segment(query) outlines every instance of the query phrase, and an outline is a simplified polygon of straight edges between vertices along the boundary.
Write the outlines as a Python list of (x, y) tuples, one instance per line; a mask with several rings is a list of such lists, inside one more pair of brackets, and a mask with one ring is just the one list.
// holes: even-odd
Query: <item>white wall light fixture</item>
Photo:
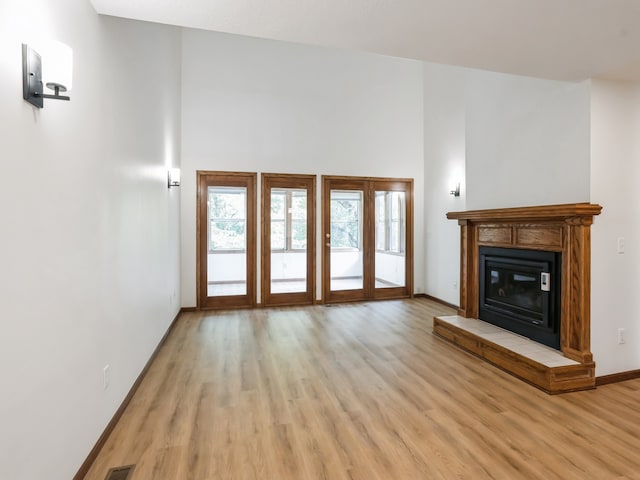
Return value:
[(449, 193), (455, 197), (459, 197), (460, 195), (460, 182), (457, 182), (454, 188)]
[(180, 169), (178, 168), (172, 168), (168, 170), (168, 188), (180, 186), (180, 180), (181, 182), (180, 173)]
[[(70, 47), (60, 42), (48, 42), (42, 49), (42, 56), (32, 48), (22, 43), (23, 91), (23, 99), (38, 108), (43, 108), (44, 99), (64, 100), (69, 101), (71, 97), (60, 94), (71, 90), (72, 82), (73, 53)], [(44, 93), (44, 85), (49, 89), (53, 91), (53, 95)]]

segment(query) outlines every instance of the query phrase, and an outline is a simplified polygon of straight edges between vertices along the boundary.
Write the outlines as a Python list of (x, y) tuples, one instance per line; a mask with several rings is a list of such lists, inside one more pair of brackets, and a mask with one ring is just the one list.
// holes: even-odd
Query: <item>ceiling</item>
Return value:
[(577, 81), (592, 77), (640, 81), (640, 0), (91, 0), (99, 13), (127, 18), (299, 43), (370, 52), (427, 61), (558, 80)]

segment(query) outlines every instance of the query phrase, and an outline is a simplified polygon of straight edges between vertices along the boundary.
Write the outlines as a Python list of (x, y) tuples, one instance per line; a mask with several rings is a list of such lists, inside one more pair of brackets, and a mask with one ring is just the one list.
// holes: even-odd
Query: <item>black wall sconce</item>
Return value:
[(168, 188), (180, 186), (180, 179), (181, 181), (180, 174), (180, 169), (178, 168), (172, 168), (168, 170)]
[(40, 54), (26, 44), (22, 44), (23, 90), (23, 99), (38, 108), (44, 108), (44, 99), (64, 100), (69, 101), (71, 97), (59, 95), (71, 89), (72, 59), (72, 50), (67, 46), (58, 42), (51, 42), (45, 61), (47, 67), (46, 78), (50, 80), (46, 82), (46, 87), (54, 92), (54, 95), (44, 93), (42, 58)]
[(451, 192), (449, 193), (455, 197), (459, 197), (460, 195), (460, 183), (458, 182), (453, 190), (449, 191)]

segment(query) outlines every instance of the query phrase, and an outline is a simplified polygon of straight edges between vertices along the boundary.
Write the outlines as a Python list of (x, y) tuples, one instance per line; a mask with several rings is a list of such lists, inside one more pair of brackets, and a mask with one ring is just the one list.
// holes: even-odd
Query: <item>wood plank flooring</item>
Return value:
[(415, 299), (355, 304), (183, 314), (87, 476), (86, 480), (103, 480), (110, 467), (136, 464), (133, 480), (302, 479), (360, 480), (423, 479), (484, 479), (605, 480), (640, 479), (640, 379), (601, 387), (596, 390), (550, 396), (432, 335), (432, 316), (454, 314), (452, 310), (425, 299)]

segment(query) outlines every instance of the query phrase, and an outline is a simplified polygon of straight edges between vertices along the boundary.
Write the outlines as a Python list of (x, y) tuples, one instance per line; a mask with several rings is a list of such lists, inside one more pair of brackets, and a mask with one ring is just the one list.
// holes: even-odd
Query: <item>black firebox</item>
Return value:
[(561, 254), (555, 252), (487, 247), (480, 247), (479, 270), (479, 317), (483, 320), (559, 350), (560, 344)]

